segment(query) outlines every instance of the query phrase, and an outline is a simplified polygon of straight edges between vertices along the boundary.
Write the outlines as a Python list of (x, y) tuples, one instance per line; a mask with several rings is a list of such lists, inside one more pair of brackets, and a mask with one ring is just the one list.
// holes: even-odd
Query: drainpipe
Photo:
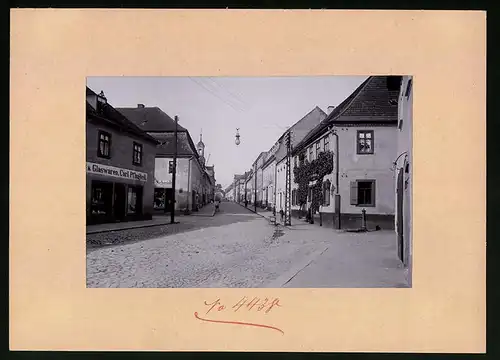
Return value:
[(338, 133), (334, 129), (332, 133), (335, 136), (336, 140), (336, 149), (335, 154), (336, 162), (335, 166), (336, 172), (335, 176), (336, 178), (335, 199), (335, 208), (337, 215), (337, 229), (341, 229), (341, 198), (339, 192), (339, 140)]
[(327, 135), (328, 137), (331, 132), (335, 137), (335, 158), (334, 162), (335, 172), (335, 193), (334, 197), (335, 201), (335, 212), (337, 215), (337, 221), (336, 228), (341, 230), (341, 198), (339, 192), (339, 139), (338, 134), (336, 129), (332, 126)]

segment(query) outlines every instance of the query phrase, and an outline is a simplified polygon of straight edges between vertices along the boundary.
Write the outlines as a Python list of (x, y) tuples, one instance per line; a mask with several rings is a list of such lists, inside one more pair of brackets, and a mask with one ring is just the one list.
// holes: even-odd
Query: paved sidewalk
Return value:
[(323, 229), (310, 224), (302, 226), (305, 231), (286, 231), (283, 239), (293, 242), (314, 241), (320, 247), (288, 272), (267, 286), (270, 287), (299, 288), (382, 288), (392, 287), (401, 288), (409, 287), (405, 275), (405, 271), (402, 264), (397, 255), (397, 241), (394, 231), (386, 230), (364, 233), (357, 233), (337, 232), (330, 229)]
[[(165, 215), (157, 215), (153, 216), (152, 220), (136, 221), (131, 221), (116, 223), (111, 223), (90, 225), (86, 226), (86, 234), (94, 234), (104, 232), (134, 229), (156, 226), (158, 226), (170, 224), (170, 214), (166, 213)], [(189, 216), (199, 216), (210, 217), (215, 215), (215, 204), (207, 204), (197, 212), (192, 212), (190, 215), (178, 214), (175, 215), (175, 219), (188, 217)]]
[[(305, 228), (312, 229), (319, 227), (319, 223), (311, 224), (304, 219), (300, 219), (296, 217), (292, 217), (292, 226), (286, 226), (287, 229), (292, 229), (292, 230)], [(273, 212), (266, 209), (262, 209), (257, 206), (257, 214), (265, 218), (270, 221), (273, 216)], [(279, 213), (277, 212), (275, 217), (276, 219), (276, 223), (284, 226), (284, 221), (282, 221)], [(253, 205), (249, 205), (246, 209), (254, 213), (255, 213)], [(236, 203), (244, 208), (245, 208), (244, 204)], [(323, 229), (328, 229), (326, 227)], [(329, 229), (331, 231), (333, 230)]]
[[(235, 202), (237, 204), (245, 208), (253, 213), (255, 213), (267, 219), (267, 220), (271, 220), (272, 215), (273, 217), (273, 212), (266, 209), (263, 209), (259, 207), (257, 207), (257, 212), (255, 212), (255, 208), (253, 204), (251, 206), (249, 203), (247, 207), (244, 206), (244, 204)], [(277, 214), (276, 218), (279, 222), (279, 214)]]
[[(152, 220), (137, 221), (133, 221), (117, 223), (111, 223), (91, 225), (86, 225), (86, 234), (93, 234), (103, 232), (124, 230), (131, 229), (141, 228), (153, 226), (157, 226), (169, 224), (171, 219), (169, 214), (167, 215), (163, 215), (153, 216)], [(176, 215), (175, 219), (176, 218), (185, 216), (183, 215)]]

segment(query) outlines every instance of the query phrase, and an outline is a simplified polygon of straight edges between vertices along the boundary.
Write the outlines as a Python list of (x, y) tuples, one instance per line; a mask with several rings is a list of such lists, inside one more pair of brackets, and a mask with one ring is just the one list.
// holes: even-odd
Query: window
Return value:
[(130, 187), (128, 188), (127, 207), (127, 213), (129, 214), (133, 214), (137, 213), (137, 203), (138, 193), (136, 188)]
[(135, 142), (133, 144), (133, 164), (136, 165), (142, 165), (142, 149), (143, 149), (142, 145)]
[(374, 153), (373, 146), (373, 136), (374, 134), (373, 130), (358, 130), (357, 133), (357, 154), (372, 154)]
[(154, 191), (154, 209), (164, 209), (165, 207), (165, 189), (161, 188), (155, 188)]
[(299, 162), (302, 166), (303, 165), (305, 158), (305, 153), (300, 153), (299, 156)]
[(99, 131), (98, 136), (98, 156), (101, 157), (109, 158), (110, 156), (111, 136), (110, 134), (104, 131)]
[(91, 215), (96, 216), (96, 215), (100, 216), (111, 215), (112, 206), (113, 188), (113, 184), (105, 182), (92, 181), (91, 196)]
[(324, 151), (327, 152), (329, 151), (329, 137), (327, 137), (329, 136), (325, 137), (324, 142)]
[(318, 158), (318, 156), (321, 150), (320, 147), (320, 143), (319, 140), (316, 144), (316, 150), (315, 157)]
[(356, 181), (352, 181), (351, 184), (350, 194), (351, 196), (351, 205), (361, 206), (368, 207), (375, 207), (375, 180), (358, 180)]
[(309, 149), (309, 161), (312, 161), (313, 159), (313, 149), (312, 145)]

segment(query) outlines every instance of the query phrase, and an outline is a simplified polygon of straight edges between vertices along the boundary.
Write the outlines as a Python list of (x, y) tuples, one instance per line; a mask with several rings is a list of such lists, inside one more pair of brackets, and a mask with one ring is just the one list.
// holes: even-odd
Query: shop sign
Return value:
[(96, 174), (113, 177), (125, 179), (143, 181), (147, 181), (147, 173), (135, 171), (133, 170), (121, 168), (105, 165), (95, 163), (87, 162), (87, 173)]

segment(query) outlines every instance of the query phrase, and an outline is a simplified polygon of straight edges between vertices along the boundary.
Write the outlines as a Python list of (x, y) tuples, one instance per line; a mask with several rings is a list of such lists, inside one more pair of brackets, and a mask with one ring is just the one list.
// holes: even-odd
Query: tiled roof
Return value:
[[(108, 122), (131, 134), (132, 134), (156, 144), (157, 142), (156, 140), (141, 129), (121, 113), (108, 103), (102, 104), (99, 112), (96, 111), (88, 101), (86, 101), (86, 114), (91, 117), (103, 120)], [(97, 95), (92, 90), (87, 87), (86, 91), (87, 95)]]
[[(175, 121), (167, 114), (157, 107), (137, 107), (133, 108), (116, 108), (118, 110), (142, 129), (147, 132), (169, 132), (175, 130)], [(178, 131), (184, 131), (187, 130), (178, 124)]]
[[(289, 130), (291, 133), (291, 140), (292, 148), (303, 141), (307, 137), (309, 133), (304, 134), (300, 135), (296, 134), (295, 129), (300, 124), (304, 122), (311, 121), (317, 121), (322, 119), (320, 118), (327, 116), (325, 112), (320, 108), (316, 106), (300, 120), (295, 123), (292, 127), (280, 137), (279, 142), (280, 144), (277, 151), (275, 155), (277, 163), (281, 162), (286, 156), (286, 149), (285, 142), (282, 140)], [(320, 124), (325, 120), (323, 119)]]
[(353, 123), (362, 125), (375, 123), (396, 124), (398, 111), (397, 101), (399, 93), (399, 76), (370, 76), (349, 96), (330, 113), (321, 123), (308, 133), (300, 143), (293, 149), (293, 154), (306, 147), (331, 126), (337, 124)]
[[(174, 132), (167, 132), (158, 134), (152, 133), (154, 137), (158, 140), (159, 144), (157, 150), (157, 155), (161, 155), (170, 156), (174, 154), (175, 150), (175, 139)], [(198, 159), (198, 154), (195, 149), (189, 134), (186, 130), (178, 132), (177, 143), (177, 156), (194, 156)]]

